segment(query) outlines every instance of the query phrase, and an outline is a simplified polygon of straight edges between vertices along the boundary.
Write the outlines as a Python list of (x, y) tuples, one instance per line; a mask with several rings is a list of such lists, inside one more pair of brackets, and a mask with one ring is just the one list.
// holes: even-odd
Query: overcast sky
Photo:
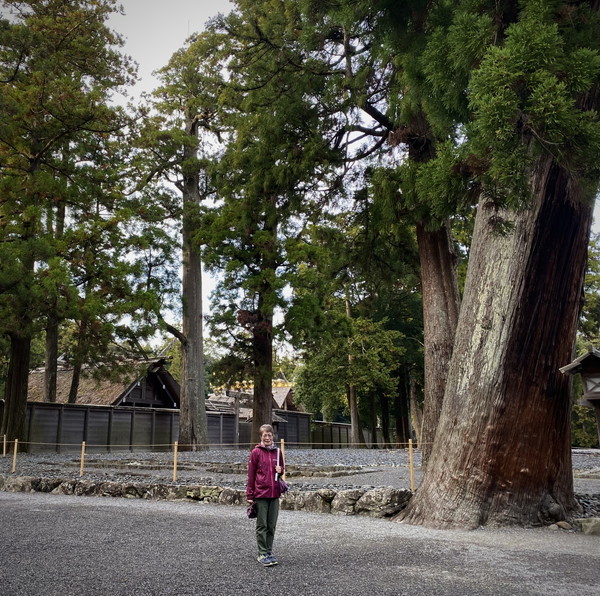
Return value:
[(140, 79), (135, 91), (136, 95), (142, 91), (151, 91), (158, 82), (150, 75), (153, 71), (165, 66), (174, 52), (182, 47), (189, 35), (202, 30), (207, 20), (219, 13), (228, 13), (232, 7), (229, 0), (120, 0), (126, 15), (114, 15), (109, 21), (109, 27), (124, 36), (126, 43), (122, 51), (131, 56), (139, 65), (138, 75)]

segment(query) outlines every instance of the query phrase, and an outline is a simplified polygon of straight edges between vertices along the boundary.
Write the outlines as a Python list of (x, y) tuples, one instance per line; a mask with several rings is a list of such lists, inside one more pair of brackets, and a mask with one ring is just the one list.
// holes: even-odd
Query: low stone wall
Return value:
[[(135, 482), (116, 482), (112, 481), (100, 482), (83, 478), (75, 479), (4, 475), (0, 474), (0, 490), (8, 492), (42, 492), (67, 495), (84, 496), (117, 497), (135, 499), (194, 501), (231, 505), (246, 506), (245, 490), (211, 485), (170, 484)], [(379, 518), (389, 518), (394, 516), (406, 507), (412, 495), (411, 490), (386, 487), (368, 489), (356, 488), (337, 491), (329, 488), (325, 488), (313, 491), (290, 491), (281, 497), (281, 508), (285, 510), (300, 510), (310, 512), (349, 516), (362, 515)], [(600, 517), (573, 520), (574, 529), (568, 522), (560, 522), (549, 527), (550, 529), (579, 530), (586, 534), (600, 536)]]
[[(43, 492), (55, 494), (149, 499), (156, 500), (184, 500), (231, 505), (246, 505), (245, 490), (218, 486), (168, 484), (136, 482), (101, 482), (85, 479), (74, 479), (0, 475), (0, 490), (11, 492)], [(344, 515), (363, 515), (380, 518), (393, 517), (406, 506), (412, 494), (410, 490), (386, 487), (382, 488), (364, 489), (359, 488), (347, 490), (320, 489), (315, 491), (297, 491), (291, 490), (281, 497), (281, 508), (285, 510), (301, 510), (311, 512)]]

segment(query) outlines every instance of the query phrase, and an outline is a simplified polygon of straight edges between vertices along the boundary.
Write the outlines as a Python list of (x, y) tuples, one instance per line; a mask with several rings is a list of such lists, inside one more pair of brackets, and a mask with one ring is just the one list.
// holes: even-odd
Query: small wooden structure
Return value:
[[(174, 409), (179, 408), (179, 385), (167, 369), (167, 359), (159, 358), (154, 360), (136, 363), (129, 372), (129, 378), (113, 379), (97, 379), (88, 368), (83, 370), (78, 389), (76, 404), (88, 405), (148, 407)], [(29, 374), (28, 401), (35, 402), (44, 402), (44, 369), (36, 369)], [(73, 372), (73, 368), (65, 366), (59, 369), (57, 375), (57, 396), (56, 403), (67, 403)]]
[(581, 405), (593, 408), (595, 411), (599, 441), (600, 441), (600, 351), (591, 348), (587, 353), (577, 358), (569, 364), (559, 369), (563, 374), (569, 374), (574, 375), (580, 373), (582, 378), (584, 390), (583, 399), (579, 400)]

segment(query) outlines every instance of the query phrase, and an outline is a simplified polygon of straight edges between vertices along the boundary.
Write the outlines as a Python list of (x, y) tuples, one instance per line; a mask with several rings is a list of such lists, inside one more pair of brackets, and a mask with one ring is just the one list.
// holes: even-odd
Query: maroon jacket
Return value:
[[(246, 491), (246, 496), (248, 500), (253, 500), (259, 498), (279, 498), (281, 495), (279, 484), (275, 479), (275, 468), (277, 464), (277, 449), (270, 450), (258, 443), (252, 451), (249, 458), (248, 467), (248, 477)], [(283, 474), (284, 470), (283, 455), (280, 452), (280, 464)]]

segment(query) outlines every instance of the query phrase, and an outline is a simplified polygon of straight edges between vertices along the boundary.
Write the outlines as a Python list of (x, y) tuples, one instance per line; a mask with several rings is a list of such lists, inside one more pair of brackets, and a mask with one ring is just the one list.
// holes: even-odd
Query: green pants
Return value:
[(272, 552), (273, 544), (279, 509), (279, 498), (260, 498), (255, 500), (257, 510), (256, 527), (256, 535), (259, 555), (263, 555)]

